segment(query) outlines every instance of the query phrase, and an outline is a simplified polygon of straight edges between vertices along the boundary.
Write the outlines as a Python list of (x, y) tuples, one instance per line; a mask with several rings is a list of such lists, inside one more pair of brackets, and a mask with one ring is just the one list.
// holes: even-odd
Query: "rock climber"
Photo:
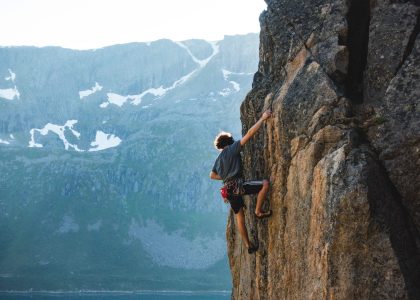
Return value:
[(269, 188), (269, 180), (261, 180), (245, 181), (242, 176), (242, 163), (240, 153), (243, 147), (258, 130), (261, 126), (271, 115), (271, 111), (267, 110), (263, 114), (260, 119), (256, 122), (240, 140), (235, 141), (230, 133), (226, 132), (222, 132), (217, 135), (215, 139), (214, 144), (217, 150), (221, 151), (215, 162), (209, 177), (215, 180), (223, 180), (224, 185), (221, 189), (222, 196), (224, 199), (225, 203), (230, 203), (232, 209), (236, 217), (238, 229), (243, 241), (248, 249), (250, 255), (258, 250), (258, 245), (254, 245), (249, 241), (243, 208), (245, 207), (242, 195), (258, 194), (255, 211), (255, 216), (260, 219), (270, 217), (273, 211), (263, 211), (261, 208)]

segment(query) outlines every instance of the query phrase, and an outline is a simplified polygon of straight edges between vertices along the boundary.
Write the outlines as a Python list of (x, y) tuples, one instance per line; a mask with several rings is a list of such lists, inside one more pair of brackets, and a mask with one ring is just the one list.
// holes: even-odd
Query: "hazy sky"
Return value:
[(193, 38), (201, 38), (209, 40), (222, 40), (223, 35), (242, 34), (250, 32), (259, 32), (259, 15), (266, 7), (264, 0), (0, 0), (0, 46), (21, 45), (33, 45), (37, 46), (56, 45), (69, 48), (82, 49), (96, 48), (114, 44), (138, 41), (151, 41), (162, 38), (167, 38), (178, 41)]

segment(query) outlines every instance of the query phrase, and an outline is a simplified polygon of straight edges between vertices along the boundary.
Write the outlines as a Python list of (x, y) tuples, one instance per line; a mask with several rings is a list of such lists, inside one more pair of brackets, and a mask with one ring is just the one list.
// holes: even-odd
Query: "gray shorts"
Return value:
[(259, 193), (263, 186), (263, 180), (253, 180), (251, 181), (246, 181), (242, 183), (243, 193), (240, 195), (238, 195), (231, 193), (230, 194), (228, 190), (228, 199), (232, 209), (233, 210), (235, 214), (237, 214), (241, 208), (245, 206), (242, 196), (244, 195), (255, 194)]

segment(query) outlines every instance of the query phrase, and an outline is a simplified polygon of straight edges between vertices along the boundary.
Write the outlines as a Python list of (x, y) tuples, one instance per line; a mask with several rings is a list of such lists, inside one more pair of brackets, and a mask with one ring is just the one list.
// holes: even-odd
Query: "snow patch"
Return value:
[(248, 76), (250, 75), (254, 75), (254, 73), (237, 72), (233, 72), (225, 69), (222, 69), (223, 76), (226, 81), (227, 81), (229, 80), (229, 76), (233, 74), (234, 75), (244, 75)]
[(174, 42), (178, 45), (186, 50), (189, 55), (190, 55), (194, 62), (196, 62), (200, 67), (201, 68), (205, 67), (212, 58), (219, 53), (219, 45), (216, 43), (218, 42), (208, 42), (212, 47), (213, 51), (211, 55), (207, 58), (203, 60), (199, 60), (198, 58), (194, 56), (190, 49), (184, 44), (181, 42)]
[(7, 81), (11, 81), (14, 82), (16, 77), (16, 74), (10, 69), (8, 69), (10, 75), (9, 77), (5, 77), (6, 82)]
[(132, 96), (132, 100), (131, 104), (135, 105), (139, 105), (141, 102), (143, 97), (148, 94), (151, 94), (158, 97), (162, 97), (166, 93), (168, 89), (163, 88), (163, 86), (161, 86), (157, 88), (151, 88), (141, 93), (142, 94)]
[[(14, 88), (2, 89), (0, 89), (0, 98), (3, 98), (7, 100), (14, 100), (15, 98), (19, 99), (20, 98), (20, 94), (15, 84)], [(5, 78), (6, 81), (12, 81), (14, 84), (15, 82), (16, 74), (10, 69), (8, 69), (10, 76), (6, 77)]]
[(107, 93), (108, 100), (107, 98), (107, 100), (109, 104), (114, 104), (121, 107), (129, 98), (129, 96), (123, 96), (113, 93)]
[(229, 82), (232, 85), (233, 91), (229, 88), (226, 88), (222, 90), (222, 91), (217, 94), (219, 94), (225, 97), (234, 92), (232, 91), (239, 92), (240, 90), (240, 84), (237, 82), (228, 79), (232, 75), (253, 75), (253, 73), (246, 73), (240, 72), (242, 73), (234, 72), (224, 69), (222, 69), (222, 73), (225, 81)]
[(222, 69), (222, 73), (225, 81), (229, 81), (229, 77), (232, 75), (240, 75), (244, 76), (242, 75), (249, 76), (254, 74), (252, 73), (238, 72), (234, 72), (224, 69)]
[[(44, 145), (35, 142), (35, 136), (34, 138), (35, 131), (41, 132), (41, 130), (40, 129), (36, 129), (34, 128), (30, 130), (31, 140), (29, 142), (28, 148), (29, 147), (33, 148), (31, 147), (42, 148), (43, 146)], [(45, 135), (44, 133), (43, 135)]]
[(173, 83), (170, 87), (166, 88), (162, 86), (155, 88), (150, 88), (137, 95), (131, 95), (123, 96), (118, 94), (112, 93), (107, 94), (108, 97), (107, 102), (103, 102), (100, 106), (102, 108), (106, 108), (110, 104), (114, 104), (120, 107), (128, 101), (133, 105), (139, 105), (142, 101), (145, 96), (149, 94), (157, 97), (155, 100), (165, 95), (169, 91), (185, 83), (197, 70), (195, 70), (190, 73), (182, 77), (178, 80)]
[(233, 72), (223, 69), (222, 70), (223, 76), (226, 81), (227, 81), (229, 77), (232, 73)]
[(102, 108), (106, 108), (109, 104), (113, 104), (118, 106), (120, 107), (126, 103), (127, 101), (131, 100), (131, 103), (137, 105), (141, 103), (143, 97), (147, 94), (151, 94), (155, 96), (160, 96), (164, 95), (165, 91), (162, 86), (158, 88), (152, 88), (145, 91), (138, 95), (130, 95), (124, 96), (114, 93), (107, 93), (107, 98), (108, 96), (107, 102), (103, 102), (100, 106)]
[[(176, 88), (182, 85), (188, 81), (199, 69), (197, 69), (182, 77), (178, 80), (174, 82), (171, 86), (167, 88), (163, 88), (162, 86), (157, 89), (153, 88), (147, 90), (139, 95), (135, 96), (138, 97), (132, 101), (131, 104), (135, 105), (139, 105), (140, 104), (142, 99), (145, 95), (149, 93), (154, 95), (157, 96), (161, 97), (167, 93), (167, 92)], [(151, 106), (150, 104), (148, 105), (141, 108), (147, 108)]]
[[(131, 100), (131, 105), (138, 105), (142, 103), (143, 97), (149, 94), (157, 97), (155, 100), (165, 95), (168, 91), (172, 90), (188, 81), (191, 77), (197, 70), (195, 70), (190, 73), (182, 77), (178, 80), (173, 83), (170, 87), (166, 88), (162, 86), (155, 88), (150, 88), (137, 95), (130, 95), (124, 96), (113, 93), (108, 93), (107, 95), (108, 97), (107, 102), (102, 103), (100, 106), (102, 108), (106, 108), (110, 104), (114, 104), (120, 107), (128, 101)], [(142, 107), (145, 108), (150, 106), (150, 105)]]
[(232, 81), (229, 82), (233, 85), (233, 89), (237, 92), (241, 91), (240, 90), (240, 86), (239, 83)]
[(10, 138), (14, 140), (15, 138), (13, 134), (10, 134)]
[(40, 148), (44, 146), (35, 142), (35, 133), (36, 131), (43, 135), (47, 135), (50, 131), (58, 135), (58, 136), (63, 142), (66, 151), (70, 148), (72, 148), (80, 153), (84, 150), (80, 150), (77, 145), (74, 145), (68, 142), (64, 134), (65, 130), (68, 129), (79, 139), (80, 137), (80, 133), (73, 129), (73, 126), (79, 121), (75, 120), (68, 120), (63, 126), (57, 125), (50, 123), (47, 124), (41, 129), (34, 128), (30, 130), (31, 139), (29, 143), (28, 147), (36, 147)]
[(4, 140), (0, 139), (0, 144), (4, 144), (8, 145), (11, 143), (6, 140)]
[[(177, 80), (170, 86), (166, 88), (162, 86), (150, 88), (137, 95), (130, 95), (124, 96), (113, 93), (107, 93), (108, 98), (107, 101), (100, 104), (100, 108), (106, 108), (110, 104), (114, 104), (120, 107), (128, 101), (133, 105), (138, 105), (142, 103), (143, 97), (149, 94), (157, 97), (155, 100), (163, 96), (168, 92), (186, 83), (194, 74), (200, 70), (205, 67), (212, 58), (219, 53), (219, 45), (215, 42), (209, 42), (212, 47), (213, 51), (211, 55), (207, 58), (203, 60), (200, 60), (195, 57), (187, 46), (180, 42), (174, 42), (178, 45), (187, 51), (188, 54), (192, 57), (193, 61), (197, 63), (200, 66), (196, 69)], [(143, 108), (147, 108), (151, 106), (150, 104), (142, 107)]]
[(89, 151), (99, 151), (118, 146), (121, 142), (122, 140), (118, 137), (112, 134), (107, 134), (101, 131), (97, 131), (96, 134), (95, 141), (93, 141), (90, 145), (94, 147), (89, 149)]
[(88, 96), (97, 92), (98, 91), (102, 90), (103, 87), (101, 86), (96, 82), (95, 81), (95, 86), (94, 86), (90, 89), (82, 91), (79, 91), (79, 95), (80, 99), (82, 99)]
[(0, 89), (0, 98), (3, 98), (7, 100), (14, 100), (15, 98), (19, 99), (20, 98), (20, 94), (16, 86), (14, 88), (2, 89)]
[(224, 89), (218, 93), (220, 95), (224, 97), (225, 97), (231, 94), (232, 92), (233, 91), (229, 88), (226, 88)]

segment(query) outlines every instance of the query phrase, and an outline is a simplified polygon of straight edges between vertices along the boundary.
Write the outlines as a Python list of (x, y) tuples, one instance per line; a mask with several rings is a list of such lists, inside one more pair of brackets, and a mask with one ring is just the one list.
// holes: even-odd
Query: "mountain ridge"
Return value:
[[(7, 144), (0, 143), (0, 208), (0, 269), (11, 276), (0, 278), (0, 290), (28, 290), (131, 289), (226, 290), (230, 285), (223, 228), (227, 209), (217, 195), (217, 183), (208, 182), (208, 171), (217, 152), (212, 148), (212, 140), (221, 127), (240, 134), (239, 105), (250, 86), (258, 55), (257, 34), (230, 37), (218, 42), (219, 52), (208, 61), (204, 61), (215, 49), (206, 41), (187, 41), (195, 59), (182, 47), (174, 42), (166, 41), (151, 44), (153, 51), (139, 52), (145, 45), (138, 47), (131, 45), (88, 52), (54, 49), (0, 49), (0, 90), (13, 84), (2, 77), (10, 77), (12, 72), (20, 98), (14, 100), (0, 99), (0, 139), (11, 142)], [(196, 70), (193, 75), (164, 94), (158, 92), (145, 94), (139, 105), (132, 105), (130, 97), (151, 89), (167, 88)], [(33, 143), (44, 147), (28, 147), (32, 131), (34, 136)], [(75, 151), (102, 148), (119, 143), (99, 151)], [(106, 107), (99, 106), (106, 101), (110, 102)]]

